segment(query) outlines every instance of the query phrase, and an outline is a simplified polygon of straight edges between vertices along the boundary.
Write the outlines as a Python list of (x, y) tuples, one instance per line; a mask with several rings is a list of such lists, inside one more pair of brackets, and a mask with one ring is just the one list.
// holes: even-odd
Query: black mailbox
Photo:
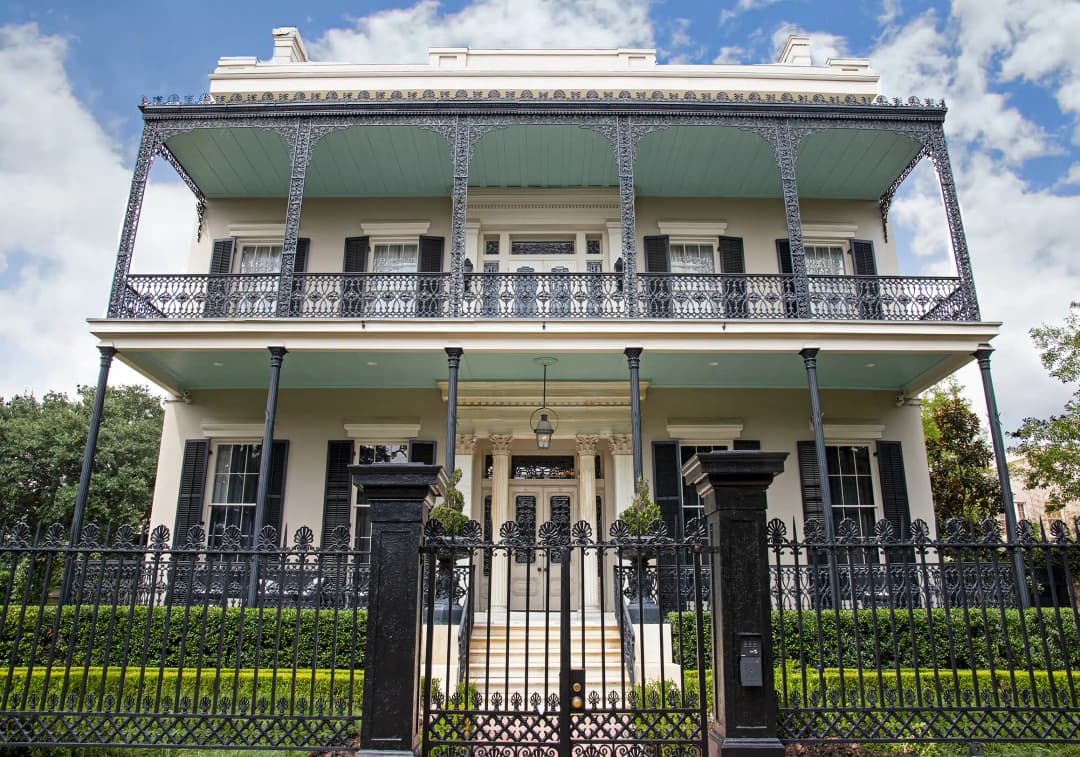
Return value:
[(739, 662), (739, 679), (742, 687), (763, 687), (762, 650), (762, 637), (757, 634), (737, 634)]

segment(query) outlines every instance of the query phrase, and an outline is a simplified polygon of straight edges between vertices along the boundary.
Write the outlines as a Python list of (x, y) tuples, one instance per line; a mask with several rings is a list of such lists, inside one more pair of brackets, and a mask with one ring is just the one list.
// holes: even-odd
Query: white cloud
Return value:
[(443, 12), (438, 0), (422, 0), (411, 7), (380, 11), (355, 20), (351, 28), (332, 29), (308, 47), (317, 59), (356, 62), (425, 62), (428, 47), (467, 46), (482, 48), (566, 48), (636, 46), (652, 46), (654, 33), (648, 16), (649, 0), (477, 0), (456, 12)]
[[(1011, 104), (1008, 97), (995, 91), (997, 61), (1009, 61), (1021, 49), (1042, 43), (1034, 26), (1013, 24), (1014, 13), (999, 17), (984, 4), (958, 0), (950, 18), (942, 21), (929, 11), (887, 34), (870, 56), (874, 68), (882, 75), (882, 91), (888, 94), (944, 97), (949, 105), (946, 131), (983, 317), (1004, 322), (993, 365), (1001, 415), (1005, 431), (1014, 430), (1025, 415), (1044, 416), (1060, 408), (1069, 390), (1046, 376), (1026, 332), (1037, 323), (1061, 320), (1080, 287), (1080, 263), (1073, 254), (1074, 220), (1080, 213), (1080, 197), (1032, 187), (1020, 173), (1026, 159), (1058, 153), (1061, 149), (1039, 124)], [(938, 185), (930, 166), (922, 166), (908, 178), (894, 205), (892, 219), (913, 236), (913, 246), (927, 273), (952, 273), (952, 264)], [(984, 415), (984, 403), (977, 369), (969, 367), (960, 373), (975, 408)]]
[(901, 0), (883, 0), (882, 5), (882, 10), (877, 19), (880, 24), (884, 26), (889, 26), (898, 18), (901, 12)]
[(747, 11), (764, 8), (781, 1), (779, 0), (738, 0), (735, 6), (722, 11), (720, 17), (720, 23), (724, 23)]
[(1067, 174), (1060, 183), (1063, 185), (1080, 186), (1080, 161), (1071, 165)]
[(712, 62), (715, 64), (740, 63), (746, 56), (748, 52), (746, 48), (739, 46), (723, 46), (718, 51)]
[[(6, 232), (0, 242), (0, 261), (19, 263), (0, 284), (0, 312), (4, 313), (4, 332), (0, 340), (8, 357), (0, 388), (3, 396), (30, 389), (40, 393), (48, 388), (71, 391), (77, 384), (95, 382), (98, 358), (84, 319), (104, 314), (131, 173), (119, 148), (73, 93), (63, 64), (67, 45), (62, 38), (42, 35), (35, 25), (0, 27), (0, 131), (4, 136), (0, 153), (0, 223)], [(190, 192), (182, 185), (156, 182), (148, 189), (146, 222), (141, 230), (136, 258), (163, 261), (184, 255), (194, 213)], [(142, 381), (132, 372), (118, 365), (114, 375), (118, 381)]]

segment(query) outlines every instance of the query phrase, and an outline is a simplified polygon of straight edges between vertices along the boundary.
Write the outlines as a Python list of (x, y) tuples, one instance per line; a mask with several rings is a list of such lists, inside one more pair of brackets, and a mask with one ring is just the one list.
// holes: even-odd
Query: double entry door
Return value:
[[(558, 549), (521, 549), (511, 554), (510, 561), (510, 611), (558, 612), (560, 605), (560, 591), (561, 569)], [(552, 485), (531, 481), (510, 484), (509, 499), (512, 516), (533, 541), (539, 540), (539, 529), (547, 522), (564, 529), (568, 535), (576, 507), (576, 490), (564, 484)], [(572, 606), (577, 606), (578, 586), (577, 571), (571, 571)]]

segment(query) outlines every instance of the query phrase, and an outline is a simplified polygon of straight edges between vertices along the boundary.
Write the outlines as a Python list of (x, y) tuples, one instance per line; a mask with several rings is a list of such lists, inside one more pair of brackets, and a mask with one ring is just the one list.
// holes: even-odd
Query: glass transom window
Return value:
[(836, 275), (841, 276), (845, 274), (844, 261), (844, 252), (842, 247), (834, 245), (808, 245), (804, 246), (807, 273), (811, 275)]
[(243, 544), (249, 545), (253, 533), (255, 506), (257, 497), (261, 444), (248, 443), (244, 444), (222, 444), (217, 447), (211, 494), (209, 529), (211, 546), (219, 544), (224, 529), (236, 525), (244, 537)]
[(670, 248), (670, 272), (680, 274), (715, 274), (715, 267), (713, 249), (712, 244), (684, 243), (671, 243)]
[(282, 244), (254, 244), (252, 245), (243, 245), (241, 249), (240, 264), (240, 274), (276, 273), (280, 272), (282, 249)]
[(372, 271), (379, 273), (415, 273), (418, 268), (418, 245), (414, 243), (387, 243), (383, 244), (375, 244), (373, 248), (373, 258)]

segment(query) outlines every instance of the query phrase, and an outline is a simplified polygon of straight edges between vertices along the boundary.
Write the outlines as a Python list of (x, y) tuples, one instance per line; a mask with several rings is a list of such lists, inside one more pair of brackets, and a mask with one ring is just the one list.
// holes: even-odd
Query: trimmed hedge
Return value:
[[(66, 684), (63, 670), (53, 670), (47, 679), (43, 669), (16, 668), (9, 684), (6, 675), (0, 680), (0, 691), (8, 713), (0, 723), (0, 741), (79, 744), (118, 743), (213, 747), (257, 747), (305, 745), (317, 742), (345, 745), (358, 734), (362, 713), (363, 671), (344, 670), (299, 671), (294, 678), (291, 670), (275, 674), (271, 671), (174, 668), (124, 671), (94, 667), (72, 669)], [(73, 715), (56, 715), (56, 710), (78, 713)]]
[(63, 666), (70, 652), (73, 666), (113, 666), (125, 661), (132, 667), (219, 667), (228, 668), (283, 667), (318, 668), (362, 668), (365, 660), (367, 612), (363, 610), (263, 609), (184, 607), (63, 607), (55, 635), (56, 607), (28, 608), (20, 625), (19, 608), (10, 607), (0, 630), (0, 666), (44, 666), (51, 656), (54, 666)]
[[(849, 611), (772, 611), (773, 658), (777, 664), (788, 662), (811, 668), (859, 667), (866, 668), (899, 668), (932, 667), (965, 669), (1014, 668), (1061, 669), (1067, 663), (1073, 670), (1080, 670), (1080, 634), (1072, 616), (1058, 615), (1053, 608), (1021, 610), (951, 610), (938, 609), (889, 612), (885, 609)], [(672, 626), (674, 660), (688, 668), (696, 667), (696, 630), (694, 613), (669, 613)], [(705, 667), (711, 667), (711, 614), (705, 612)], [(1025, 630), (1029, 641), (1025, 651)]]

